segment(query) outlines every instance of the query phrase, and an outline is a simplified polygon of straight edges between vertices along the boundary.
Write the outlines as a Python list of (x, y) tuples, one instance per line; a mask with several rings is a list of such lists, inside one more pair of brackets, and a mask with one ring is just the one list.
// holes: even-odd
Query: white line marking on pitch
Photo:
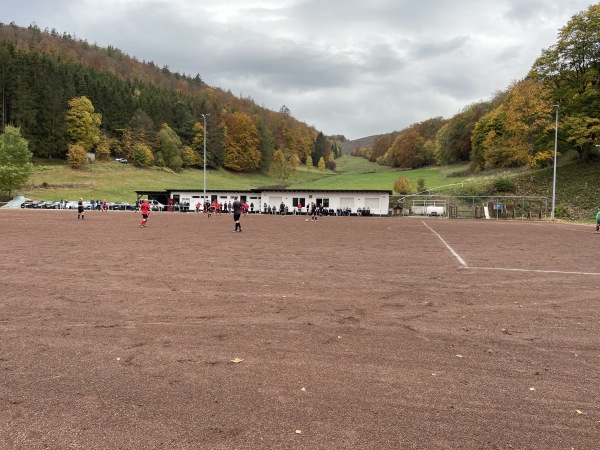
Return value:
[(474, 270), (502, 271), (515, 272), (547, 273), (550, 274), (573, 275), (583, 275), (598, 276), (600, 273), (588, 272), (566, 271), (552, 270), (530, 269), (508, 268), (475, 267), (469, 266), (447, 242), (434, 230), (424, 222), (422, 222), (431, 232), (435, 234), (448, 249), (461, 265), (464, 268)]
[(448, 249), (451, 253), (463, 267), (468, 267), (468, 265), (460, 256), (457, 252), (455, 252), (451, 246), (435, 231), (424, 222), (422, 222), (431, 232), (435, 234)]
[(551, 270), (529, 269), (507, 268), (501, 268), (479, 267), (464, 267), (472, 270), (479, 270), (502, 271), (523, 272), (546, 273), (558, 274), (567, 275), (594, 275), (598, 276), (600, 273), (586, 272), (565, 271)]

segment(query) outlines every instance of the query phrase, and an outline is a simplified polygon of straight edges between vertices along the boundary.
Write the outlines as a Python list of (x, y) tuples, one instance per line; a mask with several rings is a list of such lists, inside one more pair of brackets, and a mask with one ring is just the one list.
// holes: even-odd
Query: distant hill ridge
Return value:
[(372, 135), (374, 136), (365, 137), (354, 140), (345, 141), (340, 143), (343, 155), (350, 155), (355, 150), (359, 148), (371, 148), (375, 139), (381, 135)]

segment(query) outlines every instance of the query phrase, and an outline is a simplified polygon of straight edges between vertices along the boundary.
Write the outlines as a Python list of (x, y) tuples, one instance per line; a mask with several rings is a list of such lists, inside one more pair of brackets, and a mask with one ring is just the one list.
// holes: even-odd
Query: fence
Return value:
[(410, 196), (396, 196), (390, 197), (390, 206), (394, 215), (411, 216), (437, 216), (455, 219), (483, 219), (506, 220), (546, 220), (549, 215), (548, 197), (518, 196), (454, 196), (432, 195), (412, 195)]

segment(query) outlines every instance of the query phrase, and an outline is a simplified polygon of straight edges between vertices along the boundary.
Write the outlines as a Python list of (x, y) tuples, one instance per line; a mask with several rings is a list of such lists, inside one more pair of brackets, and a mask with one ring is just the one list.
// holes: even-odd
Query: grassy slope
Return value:
[[(577, 160), (570, 163), (562, 165), (557, 168), (556, 189), (556, 217), (560, 218), (590, 221), (594, 218), (600, 205), (600, 162), (586, 163)], [(537, 195), (551, 198), (552, 194), (553, 174), (553, 168), (545, 169), (515, 177), (518, 195)]]
[[(85, 199), (98, 198), (110, 201), (131, 201), (135, 199), (134, 190), (203, 189), (203, 171), (196, 169), (188, 169), (177, 174), (156, 170), (143, 170), (130, 165), (119, 164), (114, 162), (97, 162), (82, 170), (72, 170), (59, 160), (35, 160), (36, 168), (22, 194), (33, 199), (44, 200), (76, 199), (80, 197)], [(431, 188), (463, 180), (461, 179), (445, 179), (445, 172), (439, 168), (426, 168), (410, 171), (401, 171), (372, 163), (362, 158), (345, 157), (338, 159), (336, 172), (312, 170), (308, 171), (301, 166), (287, 183), (289, 188), (310, 189), (374, 189), (391, 190), (395, 180), (401, 176), (407, 176), (416, 187), (418, 178), (423, 178), (427, 187)], [(222, 170), (207, 170), (207, 190), (238, 189), (243, 190), (281, 184), (279, 179), (259, 174), (239, 174)]]
[[(30, 198), (41, 200), (74, 200), (80, 197), (85, 199), (98, 198), (110, 201), (134, 201), (136, 190), (203, 189), (203, 170), (189, 169), (177, 174), (155, 170), (144, 170), (128, 165), (123, 165), (112, 162), (97, 162), (82, 171), (73, 170), (64, 165), (64, 161), (37, 160), (36, 170), (21, 193)], [(314, 170), (308, 171), (303, 167), (299, 168), (291, 180), (287, 180), (288, 188), (307, 189), (372, 189), (391, 190), (395, 180), (401, 176), (407, 176), (416, 188), (418, 178), (424, 178), (426, 188), (431, 189), (460, 182), (466, 178), (448, 178), (449, 173), (463, 171), (466, 166), (453, 166), (448, 168), (430, 167), (407, 171), (402, 171), (372, 163), (362, 158), (345, 157), (338, 159), (336, 172)], [(590, 221), (594, 217), (600, 202), (600, 161), (593, 164), (575, 161), (558, 166), (557, 173), (556, 217)], [(238, 174), (221, 170), (207, 170), (207, 189), (242, 190), (279, 185), (280, 180), (260, 174)], [(550, 198), (552, 194), (553, 169), (547, 169), (513, 175), (517, 185), (516, 195), (546, 196)], [(510, 172), (505, 171), (495, 176), (511, 176)], [(489, 178), (489, 174), (483, 173), (481, 178)]]

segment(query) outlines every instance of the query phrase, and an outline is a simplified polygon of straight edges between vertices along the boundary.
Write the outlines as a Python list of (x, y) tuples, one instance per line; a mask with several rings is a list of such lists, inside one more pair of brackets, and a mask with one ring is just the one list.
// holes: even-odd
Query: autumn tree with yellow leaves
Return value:
[(246, 114), (237, 112), (225, 115), (224, 119), (226, 130), (224, 139), (225, 151), (225, 156), (223, 165), (225, 168), (237, 171), (254, 171), (259, 167), (261, 159), (261, 154), (259, 148), (260, 141), (257, 127), (252, 121), (251, 117)]

